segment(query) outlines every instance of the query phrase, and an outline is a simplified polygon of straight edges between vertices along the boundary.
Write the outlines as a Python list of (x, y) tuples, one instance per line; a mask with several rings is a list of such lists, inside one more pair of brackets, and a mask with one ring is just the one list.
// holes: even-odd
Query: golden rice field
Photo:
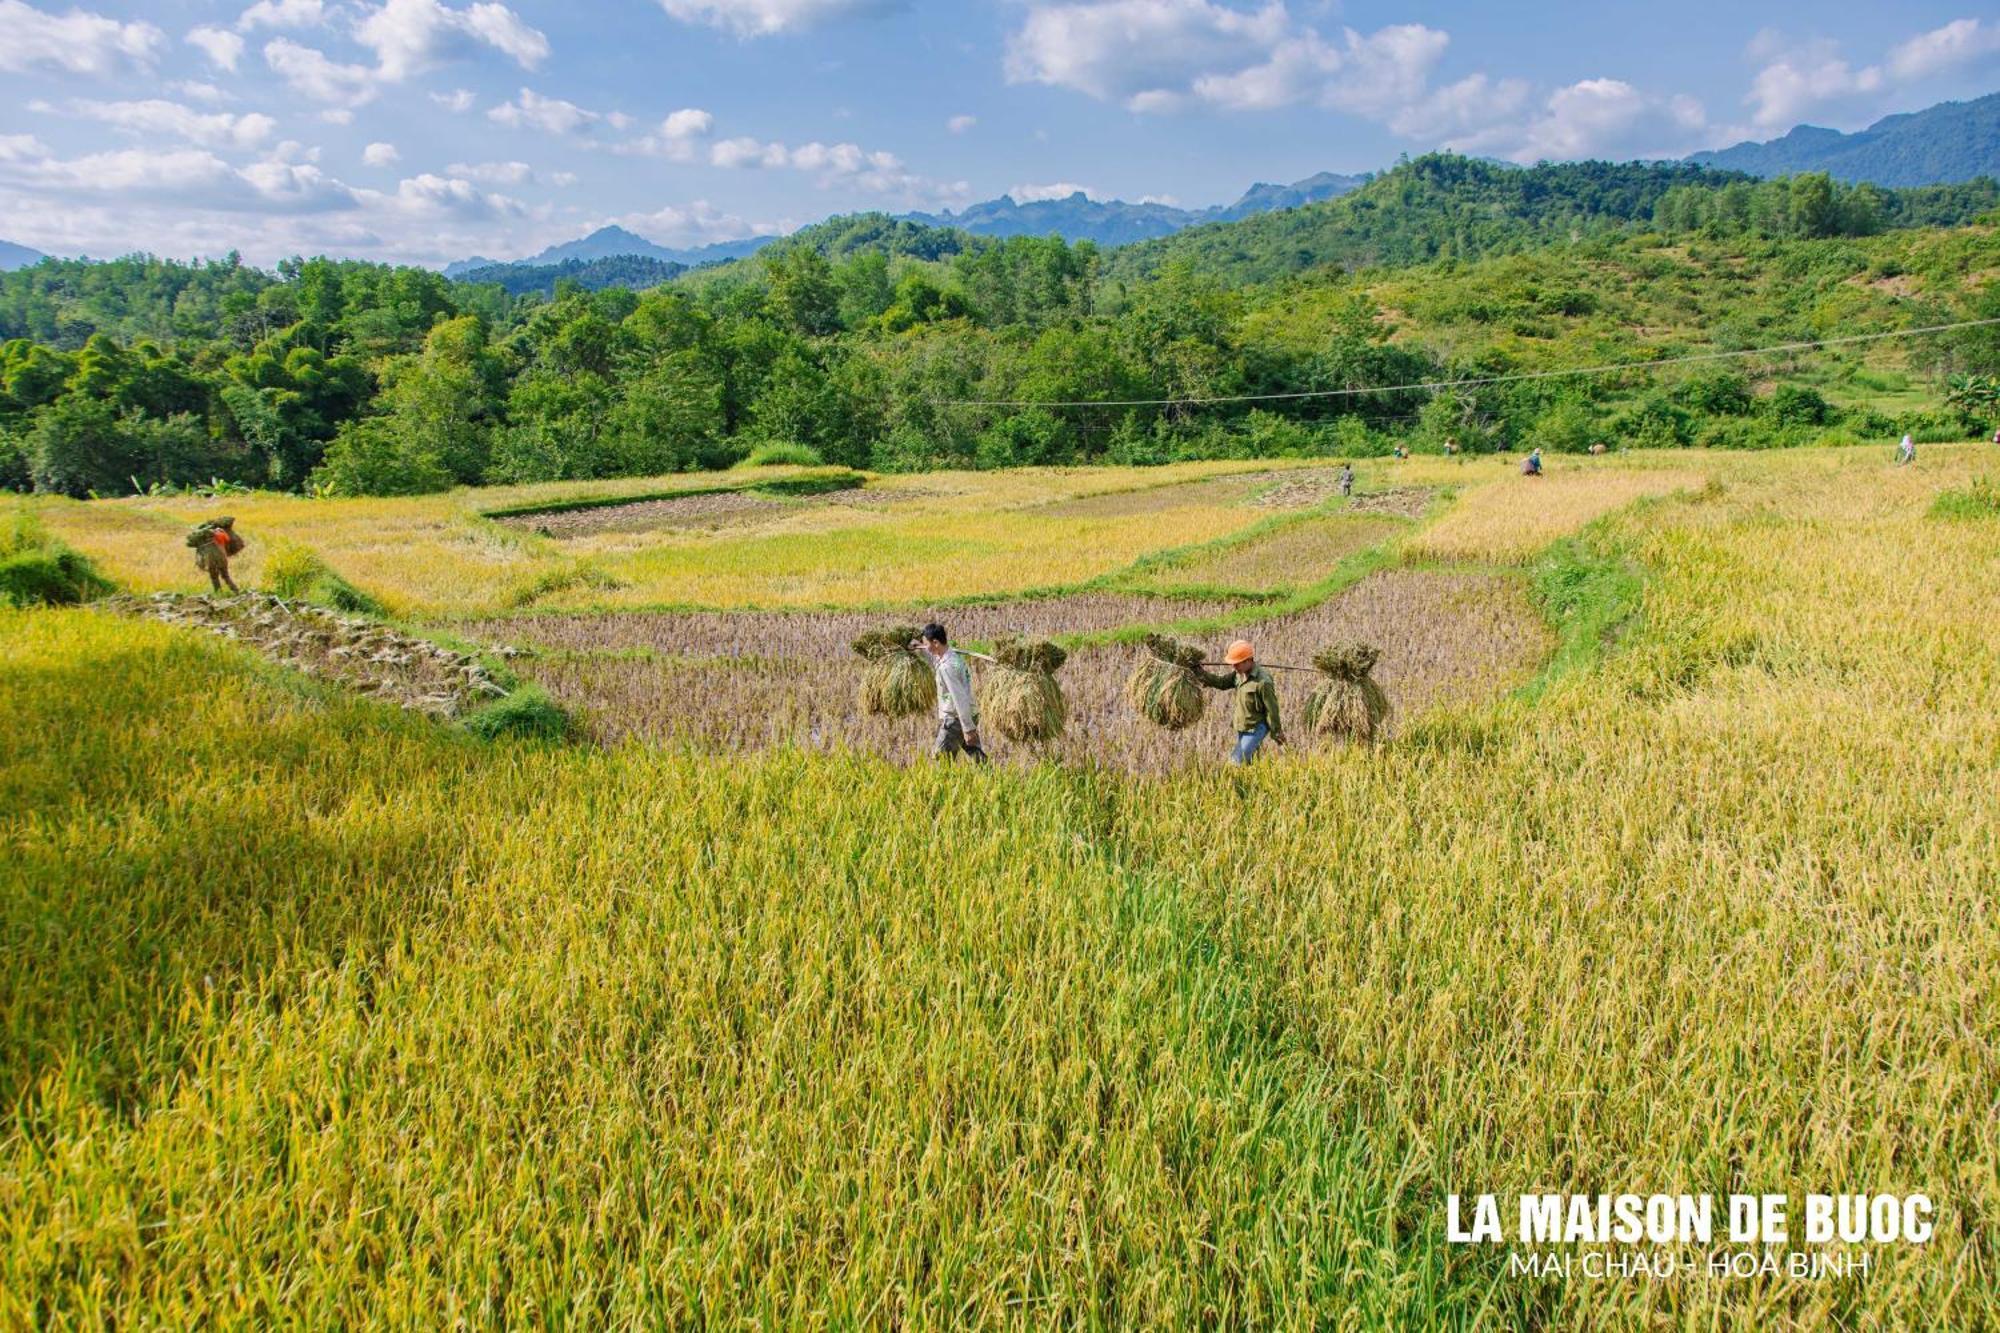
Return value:
[[(320, 506), (266, 497), (229, 502), (252, 545), (288, 534), (400, 609), (535, 647), (523, 672), (595, 671), (626, 722), (623, 744), (491, 742), (288, 675), (220, 638), (87, 610), (0, 613), (0, 1327), (517, 1326), (1980, 1329), (2000, 1324), (2000, 520), (1932, 517), (1937, 493), (2000, 470), (1994, 449), (1954, 445), (1892, 470), (1882, 449), (1553, 462), (1534, 503), (1497, 463), (1370, 463), (1363, 487), (1444, 486), (1439, 509), (1358, 550), (1308, 550), (1261, 601), (1163, 601), (1140, 586), (1167, 565), (1290, 531), (1246, 497), (1157, 495), (1160, 510), (1062, 519), (1074, 550), (1036, 549), (1038, 507), (1217, 471), (910, 477), (925, 497), (595, 557), (623, 586), (570, 589), (507, 618), (510, 589), (573, 556), (484, 534), (488, 495)], [(1242, 626), (1290, 652), (1346, 631), (1380, 635), (1398, 729), (1377, 751), (1305, 746), (1244, 772), (1217, 764), (1218, 731), (1161, 764), (1080, 752), (983, 768), (889, 761), (874, 744), (641, 743), (649, 718), (690, 718), (772, 657), (838, 650), (800, 691), (824, 709), (853, 680), (838, 636), (875, 606), (1056, 588), (1065, 596), (936, 611), (1071, 635), (1080, 684), (1138, 623), (1177, 623), (1209, 643)], [(1925, 1191), (1941, 1210), (1929, 1244), (1878, 1247), (1865, 1277), (1570, 1281), (1509, 1276), (1503, 1248), (1446, 1244), (1447, 1194), (1622, 1191)], [(36, 506), (128, 587), (194, 586), (177, 533), (198, 505)], [(932, 582), (964, 540), (963, 584)]]

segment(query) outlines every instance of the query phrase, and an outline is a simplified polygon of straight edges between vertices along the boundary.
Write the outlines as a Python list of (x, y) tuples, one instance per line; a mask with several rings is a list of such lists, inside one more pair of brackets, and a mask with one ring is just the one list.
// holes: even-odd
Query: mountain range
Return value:
[[(1965, 182), (1984, 176), (2000, 178), (2000, 92), (1966, 102), (1945, 102), (1917, 112), (1891, 115), (1854, 134), (1802, 124), (1778, 139), (1694, 154), (1684, 162), (1768, 177), (1822, 170), (1840, 180), (1898, 187)], [(1339, 197), (1364, 185), (1372, 176), (1323, 172), (1288, 185), (1256, 183), (1232, 204), (1192, 210), (1161, 203), (1093, 199), (1080, 190), (1058, 198), (1018, 201), (1009, 194), (955, 211), (904, 214), (909, 221), (995, 237), (1057, 234), (1072, 242), (1090, 240), (1108, 248), (1155, 240), (1207, 223), (1234, 221)], [(518, 264), (532, 266), (634, 254), (692, 267), (750, 255), (777, 237), (759, 237), (682, 251), (659, 246), (618, 227), (607, 227), (579, 240), (550, 248)], [(497, 262), (477, 257), (447, 266), (445, 276), (456, 277)]]
[[(1231, 220), (1335, 197), (1359, 187), (1371, 177), (1323, 172), (1288, 185), (1257, 183), (1232, 204), (1191, 211), (1158, 202), (1129, 203), (1121, 200), (1096, 200), (1079, 190), (1065, 197), (1018, 202), (1009, 195), (937, 214), (908, 213), (901, 218), (929, 226), (956, 228), (971, 234), (996, 237), (1060, 235), (1073, 242), (1087, 240), (1109, 247), (1164, 236), (1200, 223)], [(476, 256), (447, 265), (444, 276), (463, 280), (478, 272), (483, 280), (497, 280), (504, 274), (616, 257), (635, 256), (689, 267), (741, 258), (754, 253), (779, 237), (763, 236), (687, 249), (663, 247), (614, 224), (520, 260), (504, 261)]]
[(2000, 92), (1966, 102), (1944, 102), (1921, 111), (1889, 116), (1854, 134), (1803, 124), (1779, 138), (1761, 143), (1744, 142), (1725, 149), (1692, 155), (1690, 162), (1770, 177), (1818, 170), (1844, 181), (1894, 187), (1958, 183), (1984, 176), (2000, 178)]
[(551, 267), (573, 262), (586, 263), (616, 257), (639, 257), (689, 267), (740, 258), (754, 253), (777, 236), (759, 236), (698, 247), (678, 249), (661, 246), (617, 225), (608, 225), (574, 241), (548, 247), (536, 255), (511, 261), (475, 256), (449, 264), (443, 270), (444, 277), (461, 278), (475, 270), (490, 269)]

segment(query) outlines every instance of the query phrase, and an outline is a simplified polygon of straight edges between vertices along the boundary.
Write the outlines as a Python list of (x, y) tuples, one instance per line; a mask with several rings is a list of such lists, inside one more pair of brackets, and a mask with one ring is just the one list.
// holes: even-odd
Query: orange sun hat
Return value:
[(1254, 657), (1254, 650), (1250, 642), (1246, 640), (1237, 640), (1230, 645), (1225, 653), (1224, 660), (1226, 664), (1233, 666), (1249, 661)]

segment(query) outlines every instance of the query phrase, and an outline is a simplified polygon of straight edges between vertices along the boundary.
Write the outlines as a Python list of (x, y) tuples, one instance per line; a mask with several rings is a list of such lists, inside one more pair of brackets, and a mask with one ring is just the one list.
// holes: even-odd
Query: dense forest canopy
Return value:
[[(2000, 315), (2000, 245), (1989, 217), (2000, 197), (1992, 181), (1894, 192), (1807, 176), (1770, 182), (1684, 165), (1571, 164), (1520, 170), (1455, 157), (1412, 161), (1340, 199), (1111, 251), (1051, 238), (985, 238), (875, 214), (833, 220), (774, 244), (754, 258), (641, 283), (589, 282), (621, 267), (601, 259), (521, 282), (454, 282), (424, 270), (321, 259), (288, 261), (269, 275), (236, 261), (50, 261), (0, 277), (0, 484), (85, 495), (217, 480), (337, 493), (407, 493), (466, 483), (601, 477), (727, 466), (768, 441), (808, 446), (828, 461), (886, 469), (1385, 451), (1393, 441), (1584, 448), (1593, 443), (1764, 445), (1912, 430), (1942, 436), (1969, 430), (2000, 357), (1992, 329), (1926, 339), (1888, 353), (1510, 383), (1454, 392), (1373, 392), (1385, 386), (1767, 345), (1846, 332)], [(967, 400), (1058, 402), (1208, 397), (1371, 390), (1257, 406), (1076, 409), (965, 406)]]

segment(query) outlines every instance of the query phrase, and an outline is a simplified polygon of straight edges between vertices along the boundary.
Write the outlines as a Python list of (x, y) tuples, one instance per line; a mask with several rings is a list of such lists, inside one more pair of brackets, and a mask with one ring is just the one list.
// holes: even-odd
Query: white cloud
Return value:
[(1282, 0), (1248, 11), (1210, 0), (1080, 0), (1074, 3), (1034, 4), (1008, 44), (1004, 70), (1010, 81), (1063, 87), (1143, 113), (1162, 113), (1203, 104), (1234, 110), (1264, 110), (1309, 103), (1381, 119), (1423, 97), (1430, 71), (1449, 44), (1448, 34), (1419, 24), (1393, 24), (1366, 35), (1348, 27), (1333, 39), (1295, 21)]
[(254, 148), (266, 141), (277, 126), (272, 117), (259, 113), (238, 115), (221, 112), (204, 112), (164, 99), (129, 101), (100, 101), (73, 99), (64, 105), (65, 114), (113, 126), (130, 133), (180, 139), (212, 147)]
[(345, 108), (331, 108), (317, 112), (317, 119), (327, 124), (339, 126), (351, 125), (355, 117), (352, 110)]
[(528, 127), (554, 134), (570, 134), (602, 119), (602, 115), (562, 99), (545, 96), (523, 86), (516, 99), (490, 109), (487, 114), (491, 121), (513, 128)]
[(748, 136), (737, 136), (717, 142), (711, 147), (710, 158), (712, 165), (724, 168), (757, 168), (762, 167), (781, 168), (789, 164), (789, 152), (784, 144), (776, 142), (766, 144)]
[(745, 38), (767, 36), (800, 30), (830, 19), (896, 7), (895, 0), (659, 0), (665, 12), (676, 20), (713, 26)]
[(171, 89), (188, 98), (214, 105), (225, 104), (235, 100), (232, 95), (213, 83), (195, 80), (181, 80), (169, 85)]
[(434, 0), (389, 0), (361, 21), (355, 31), (356, 40), (376, 53), (380, 78), (397, 83), (444, 60), (463, 56), (480, 44), (498, 50), (525, 68), (535, 68), (551, 50), (544, 34), (524, 23), (507, 5), (484, 0), (457, 11)]
[(613, 151), (624, 154), (659, 156), (675, 161), (688, 162), (695, 160), (700, 140), (706, 137), (713, 129), (713, 116), (708, 111), (696, 108), (681, 108), (664, 117), (654, 132), (631, 141), (613, 146)]
[(316, 165), (274, 155), (240, 168), (233, 167), (205, 148), (171, 150), (130, 149), (90, 154), (70, 160), (44, 156), (0, 163), (0, 186), (20, 185), (44, 199), (109, 199), (177, 204), (198, 209), (239, 213), (339, 211), (356, 207), (361, 202), (354, 191), (323, 174)]
[(1045, 184), (1018, 184), (1010, 187), (1005, 193), (1018, 204), (1065, 199), (1080, 192), (1094, 201), (1100, 197), (1097, 191), (1090, 187), (1069, 182), (1056, 182)]
[(219, 68), (234, 72), (245, 45), (243, 38), (236, 33), (212, 26), (199, 26), (186, 35), (185, 41), (203, 51), (210, 63)]
[(47, 13), (19, 0), (0, 0), (0, 70), (24, 71), (41, 65), (74, 73), (104, 75), (125, 67), (148, 65), (166, 39), (162, 30), (144, 21), (124, 22), (76, 8), (61, 15)]
[(1679, 157), (1713, 142), (1716, 134), (1698, 100), (1684, 96), (1661, 97), (1614, 78), (1586, 79), (1551, 92), (1537, 112), (1524, 121), (1494, 123), (1447, 140), (1445, 145), (1461, 151), (1501, 155), (1521, 163), (1589, 158), (1617, 159)]
[(519, 216), (526, 211), (519, 202), (507, 196), (483, 192), (467, 180), (425, 173), (400, 181), (394, 201), (402, 211), (416, 215), (446, 215), (461, 219), (487, 219)]
[(326, 15), (323, 0), (259, 0), (243, 11), (235, 26), (242, 31), (252, 31), (259, 27), (284, 28), (316, 28), (325, 22)]
[(392, 143), (378, 141), (369, 143), (364, 149), (362, 156), (364, 164), (374, 167), (384, 167), (392, 165), (400, 160), (400, 152)]
[(1824, 38), (1794, 43), (1773, 29), (1760, 32), (1747, 49), (1748, 57), (1760, 63), (1745, 98), (1755, 129), (1765, 132), (1784, 131), (1809, 118), (1844, 128), (1856, 128), (1887, 111), (1908, 104), (1908, 93), (1923, 93), (1925, 100), (1936, 100), (1935, 91), (1917, 86), (1928, 80), (1951, 76), (2000, 54), (2000, 24), (1977, 18), (1963, 18), (1915, 35), (1891, 47), (1878, 61), (1857, 65), (1850, 62), (1833, 42)]
[[(542, 33), (524, 24), (506, 5), (483, 0), (455, 10), (434, 0), (389, 0), (380, 7), (367, 11), (354, 28), (354, 40), (374, 53), (375, 65), (336, 62), (320, 50), (280, 36), (264, 46), (265, 61), (301, 95), (320, 102), (353, 108), (372, 100), (383, 85), (399, 83), (446, 60), (471, 54), (481, 47), (492, 47), (531, 69), (550, 53)], [(299, 0), (267, 0), (245, 12), (244, 27), (301, 19), (313, 10)], [(433, 98), (455, 110), (470, 108), (472, 95), (462, 90)]]
[(661, 123), (660, 133), (669, 138), (681, 139), (706, 135), (712, 130), (713, 117), (708, 111), (696, 108), (682, 108), (670, 113)]
[(472, 109), (476, 102), (476, 95), (469, 89), (456, 89), (446, 93), (434, 92), (429, 94), (430, 100), (449, 111), (459, 115)]
[(658, 244), (681, 247), (705, 245), (763, 235), (783, 234), (796, 228), (789, 222), (754, 223), (721, 211), (704, 199), (684, 206), (667, 206), (653, 212), (628, 214), (611, 221)]
[(446, 167), (445, 175), (484, 184), (518, 186), (530, 182), (534, 176), (529, 163), (518, 161), (478, 163), (453, 163)]
[[(1878, 65), (1856, 69), (1837, 55), (1833, 42), (1814, 41), (1780, 54), (1757, 72), (1745, 100), (1752, 106), (1752, 119), (1758, 127), (1768, 130), (1789, 129), (1811, 111), (1824, 105), (1879, 92), (1884, 88), (1884, 73)], [(1752, 49), (1768, 49), (1771, 44), (1770, 34), (1763, 34)]]
[(1976, 18), (1958, 20), (1909, 39), (1892, 49), (1887, 60), (1890, 75), (1899, 80), (1914, 80), (1943, 73), (1982, 58), (2000, 53), (2000, 22), (1988, 23)]
[(709, 148), (710, 165), (730, 169), (790, 169), (813, 175), (821, 187), (845, 186), (870, 193), (928, 200), (948, 200), (962, 197), (970, 191), (966, 182), (940, 183), (910, 172), (895, 154), (879, 150), (866, 150), (853, 143), (828, 144), (815, 141), (791, 147), (779, 141), (764, 142), (752, 137), (740, 136), (716, 141)]
[(949, 133), (956, 135), (967, 133), (977, 125), (977, 117), (969, 114), (959, 114), (951, 117), (946, 123), (946, 127)]
[(1489, 130), (1496, 125), (1508, 124), (1527, 107), (1532, 92), (1529, 83), (1519, 79), (1490, 80), (1485, 74), (1474, 74), (1439, 88), (1397, 111), (1389, 120), (1390, 129), (1406, 137), (1437, 142)]
[(378, 90), (374, 71), (363, 65), (336, 63), (320, 51), (282, 37), (265, 44), (264, 53), (267, 64), (285, 79), (294, 91), (314, 101), (351, 106), (361, 105), (373, 99)]

